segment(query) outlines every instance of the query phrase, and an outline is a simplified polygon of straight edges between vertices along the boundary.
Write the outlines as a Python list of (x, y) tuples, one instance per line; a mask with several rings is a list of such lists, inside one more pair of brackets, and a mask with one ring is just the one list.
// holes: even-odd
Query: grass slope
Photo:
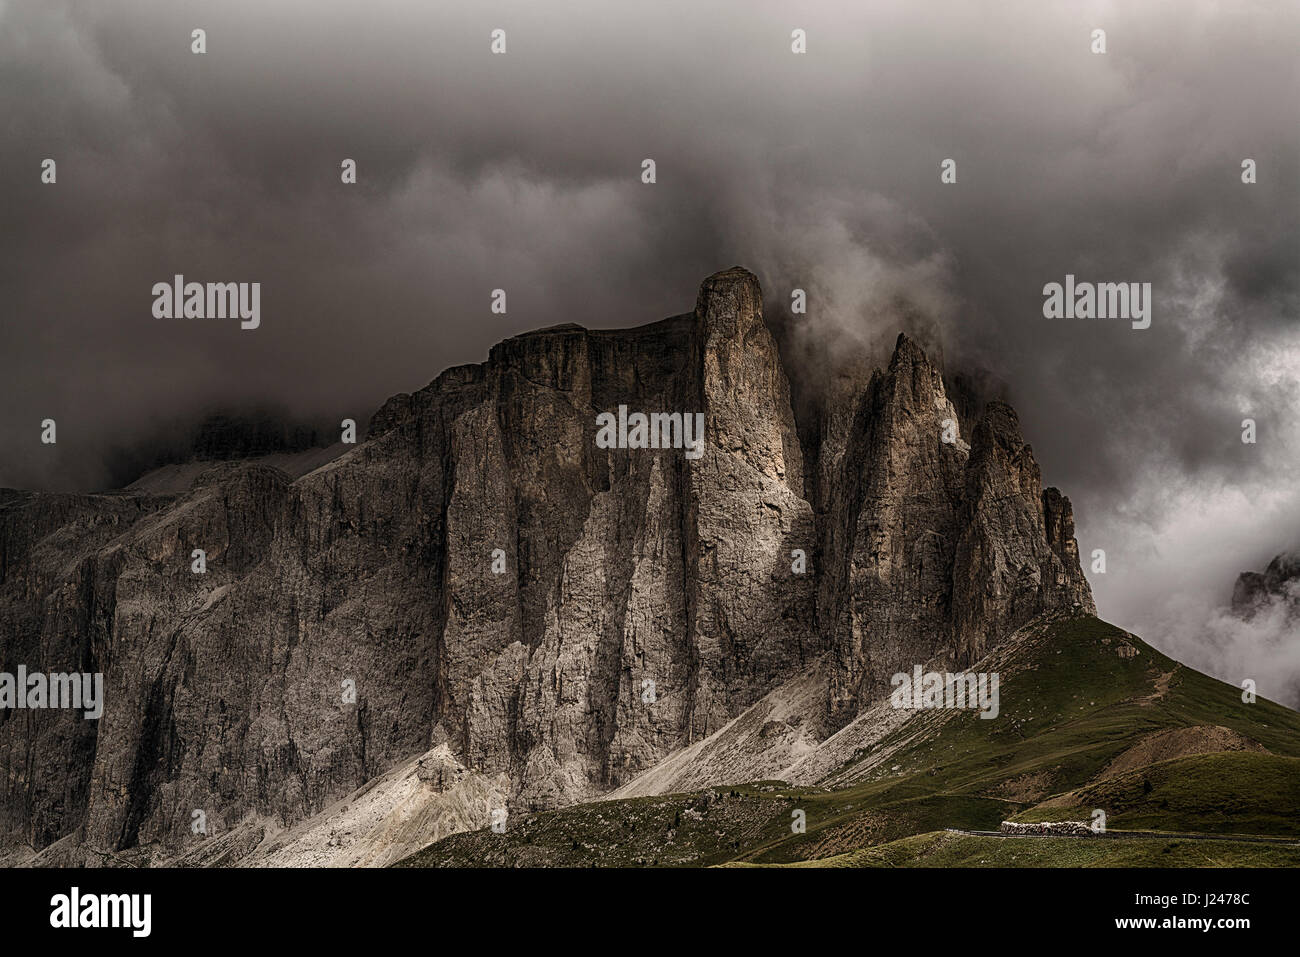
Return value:
[[(1029, 628), (972, 670), (1000, 673), (1000, 717), (985, 721), (972, 712), (923, 713), (912, 720), (926, 722), (927, 733), (869, 772), (871, 754), (860, 754), (822, 780), (827, 787), (800, 787), (770, 782), (677, 795), (594, 803), (513, 820), (505, 835), (481, 831), (454, 835), (410, 857), (398, 866), (460, 865), (658, 866), (853, 860), (870, 867), (952, 860), (940, 866), (1007, 866), (1011, 854), (1017, 866), (1116, 866), (1267, 862), (1295, 864), (1289, 848), (1193, 841), (1027, 839), (1013, 840), (942, 834), (942, 829), (995, 830), (1002, 820), (1089, 819), (1093, 808), (1105, 809), (1109, 828), (1290, 836), (1300, 834), (1300, 824), (1289, 818), (1300, 802), (1300, 714), (1262, 699), (1245, 705), (1238, 689), (1187, 668), (1112, 625), (1090, 617), (1055, 619)], [(1138, 767), (1104, 781), (1093, 780), (1114, 760), (1148, 736), (1170, 728), (1223, 727), (1268, 749), (1195, 755)], [(794, 811), (805, 814), (806, 833), (791, 833)], [(916, 731), (911, 723), (896, 733), (899, 742)]]

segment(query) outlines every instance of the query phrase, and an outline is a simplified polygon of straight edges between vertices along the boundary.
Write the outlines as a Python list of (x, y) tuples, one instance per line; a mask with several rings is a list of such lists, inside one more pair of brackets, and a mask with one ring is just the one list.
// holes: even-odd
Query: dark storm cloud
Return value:
[[(1300, 86), (1295, 59), (1300, 22), (1295, 3), (520, 4), (238, 2), (0, 3), (0, 172), (3, 392), (1, 485), (88, 489), (103, 481), (110, 450), (216, 406), (268, 402), (305, 418), (365, 417), (390, 393), (421, 387), (446, 365), (480, 360), (497, 339), (551, 323), (627, 326), (688, 310), (702, 276), (738, 262), (759, 272), (775, 310), (797, 285), (811, 294), (800, 354), (811, 358), (890, 341), (903, 321), (942, 329), (948, 364), (984, 370), (1006, 384), (1046, 475), (1075, 499), (1082, 550), (1107, 549), (1109, 574), (1091, 576), (1105, 615), (1157, 631), (1154, 595), (1226, 591), (1235, 573), (1300, 540), (1297, 298)], [(263, 326), (154, 320), (149, 288), (179, 272), (196, 279), (262, 282)], [(1156, 304), (1151, 328), (1042, 318), (1042, 286), (1072, 273), (1084, 280), (1152, 282)], [(59, 446), (38, 445), (38, 422), (59, 420)], [(39, 162), (58, 159), (58, 186), (39, 184)], [(338, 182), (343, 158), (358, 160), (360, 184)], [(507, 30), (508, 54), (488, 54), (489, 31)], [(1240, 420), (1259, 421), (1259, 444), (1241, 445)], [(504, 287), (509, 315), (489, 313), (489, 292)], [(1240, 184), (1242, 158), (1258, 161), (1259, 184)], [(939, 163), (957, 159), (958, 184), (939, 184)], [(808, 30), (808, 54), (790, 53), (792, 28)], [(1107, 29), (1108, 53), (1088, 52), (1093, 28)], [(638, 180), (643, 157), (659, 164), (654, 187)], [(189, 53), (193, 28), (207, 30), (208, 53)]]

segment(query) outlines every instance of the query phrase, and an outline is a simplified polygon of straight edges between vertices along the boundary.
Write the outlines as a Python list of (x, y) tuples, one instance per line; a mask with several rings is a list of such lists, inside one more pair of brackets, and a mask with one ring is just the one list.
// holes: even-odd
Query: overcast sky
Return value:
[[(0, 334), (0, 485), (68, 490), (101, 487), (111, 451), (215, 406), (273, 402), (294, 416), (366, 419), (388, 394), (420, 388), (448, 365), (480, 360), (498, 339), (547, 324), (634, 325), (690, 310), (701, 278), (736, 263), (758, 272), (775, 308), (795, 285), (810, 291), (802, 335), (833, 345), (891, 339), (908, 313), (940, 327), (949, 366), (983, 370), (1005, 383), (1045, 474), (1074, 501), (1082, 551), (1107, 550), (1107, 575), (1089, 574), (1103, 615), (1208, 668), (1215, 639), (1189, 635), (1187, 622), (1226, 597), (1236, 574), (1300, 543), (1300, 73), (1300, 3), (1172, 1), (1168, 2), (632, 3), (251, 2), (0, 0), (0, 289), (5, 299)], [(262, 326), (155, 320), (150, 287), (178, 273), (199, 281), (261, 281)], [(1043, 319), (1041, 287), (1069, 273), (1085, 280), (1153, 283), (1153, 324)], [(39, 445), (39, 421), (58, 420), (58, 446)], [(507, 289), (508, 315), (489, 313), (490, 290)], [(340, 183), (342, 159), (358, 161), (358, 185)], [(1258, 443), (1241, 443), (1241, 419), (1257, 419)], [(957, 160), (957, 184), (939, 182), (943, 159)], [(39, 182), (44, 158), (57, 160), (57, 184)], [(206, 29), (207, 53), (191, 54), (191, 30)], [(791, 53), (792, 29), (807, 30), (807, 54)], [(1241, 183), (1242, 159), (1256, 160), (1258, 183)], [(506, 55), (488, 50), (494, 28), (506, 30)], [(657, 161), (657, 184), (639, 179), (645, 157)], [(1093, 29), (1106, 30), (1107, 53), (1091, 53)], [(1293, 648), (1297, 636), (1272, 635), (1260, 642)]]

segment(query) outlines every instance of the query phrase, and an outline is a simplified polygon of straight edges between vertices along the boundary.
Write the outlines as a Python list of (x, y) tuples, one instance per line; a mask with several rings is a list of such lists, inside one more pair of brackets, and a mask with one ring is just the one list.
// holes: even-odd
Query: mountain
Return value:
[[(589, 802), (650, 779), (702, 781), (789, 763), (801, 753), (827, 755), (869, 723), (869, 738), (898, 718), (880, 711), (892, 675), (922, 663), (965, 669), (1044, 616), (1086, 617), (1096, 611), (1078, 560), (1069, 501), (1042, 481), (1011, 407), (954, 389), (915, 341), (900, 335), (888, 366), (818, 399), (815, 422), (796, 423), (789, 376), (762, 312), (758, 280), (738, 267), (706, 279), (692, 312), (632, 330), (557, 326), (498, 343), (484, 363), (447, 369), (422, 391), (394, 396), (373, 416), (364, 441), (340, 454), (197, 463), (99, 496), (0, 491), (0, 618), (4, 671), (103, 672), (106, 704), (98, 722), (65, 710), (0, 710), (0, 827), (7, 861), (36, 863), (387, 863), (451, 832), (486, 826), (499, 804), (513, 816)], [(619, 411), (703, 416), (701, 449), (608, 448), (597, 442), (598, 416)], [(770, 712), (748, 739), (711, 763), (693, 757), (758, 712)], [(192, 572), (193, 550), (206, 552), (206, 573)]]

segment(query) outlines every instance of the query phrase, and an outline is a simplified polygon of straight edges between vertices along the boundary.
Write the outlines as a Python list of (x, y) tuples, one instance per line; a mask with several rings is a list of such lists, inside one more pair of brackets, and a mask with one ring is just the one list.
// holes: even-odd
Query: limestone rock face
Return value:
[[(104, 672), (106, 707), (98, 722), (64, 711), (0, 709), (0, 851), (31, 856), (63, 838), (99, 856), (202, 860), (191, 821), (202, 810), (210, 835), (232, 834), (223, 862), (324, 811), (386, 774), (394, 775), (364, 832), (394, 836), (387, 815), (419, 795), (456, 795), (430, 807), (429, 827), (480, 826), (488, 811), (460, 805), (493, 796), (520, 810), (558, 806), (601, 796), (717, 731), (793, 675), (829, 675), (786, 724), (825, 733), (855, 717), (894, 672), (942, 653), (968, 662), (1041, 610), (1093, 606), (1078, 564), (1068, 500), (1046, 489), (1010, 408), (994, 403), (969, 422), (945, 396), (943, 377), (914, 343), (901, 337), (891, 364), (826, 420), (814, 481), (806, 476), (785, 369), (762, 315), (758, 281), (737, 268), (705, 280), (694, 312), (639, 328), (600, 332), (566, 324), (501, 342), (480, 365), (450, 368), (422, 391), (394, 396), (373, 416), (365, 442), (300, 477), (266, 464), (229, 462), (203, 469), (183, 488), (148, 482), (115, 494), (72, 496), (0, 491), (0, 654), (3, 671)], [(681, 448), (601, 448), (596, 441), (598, 414), (630, 412), (702, 413), (705, 443), (697, 459)], [(206, 574), (191, 571), (193, 550), (206, 552)], [(382, 859), (349, 845), (347, 860)]]
[[(875, 373), (856, 401), (852, 415), (839, 414), (843, 434), (826, 437), (821, 462), (831, 475), (823, 520), (818, 608), (820, 630), (833, 652), (829, 705), (833, 721), (849, 721), (875, 696), (888, 689), (891, 676), (938, 657), (954, 667), (965, 667), (1039, 612), (1061, 608), (1095, 613), (1089, 587), (1080, 569), (1069, 502), (1054, 489), (1043, 490), (1031, 449), (1021, 439), (1016, 414), (1003, 402), (990, 402), (975, 422), (963, 417), (946, 393), (943, 377), (914, 342), (900, 335), (889, 369)], [(842, 449), (834, 465), (826, 461), (835, 449)]]

